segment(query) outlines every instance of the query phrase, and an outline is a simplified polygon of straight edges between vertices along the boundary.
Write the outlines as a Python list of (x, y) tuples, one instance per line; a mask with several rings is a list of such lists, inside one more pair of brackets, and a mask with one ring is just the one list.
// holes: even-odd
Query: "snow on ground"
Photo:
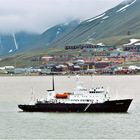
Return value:
[[(124, 44), (124, 45), (132, 45), (132, 44), (135, 44), (136, 45), (137, 44), (138, 45), (138, 43), (135, 43), (137, 42), (140, 41), (140, 39), (130, 39), (128, 44)], [(140, 44), (140, 43), (139, 44)]]
[(136, 0), (132, 1), (132, 2), (128, 4), (116, 11), (116, 12), (120, 12), (124, 10), (126, 10), (126, 8), (127, 8), (136, 2)]
[(106, 46), (102, 43), (98, 43), (97, 45), (102, 46)]
[(133, 44), (139, 41), (140, 41), (140, 39), (130, 39), (130, 44)]
[(128, 68), (131, 70), (137, 70), (135, 69), (139, 70), (140, 68), (140, 67), (134, 65), (130, 65)]
[(95, 17), (88, 20), (86, 21), (89, 22), (90, 22), (100, 18), (104, 16), (106, 13), (104, 13), (100, 15)]
[(135, 45), (140, 45), (140, 43), (135, 43)]
[(123, 45), (131, 45), (139, 41), (140, 41), (140, 39), (130, 39), (130, 43), (126, 44)]

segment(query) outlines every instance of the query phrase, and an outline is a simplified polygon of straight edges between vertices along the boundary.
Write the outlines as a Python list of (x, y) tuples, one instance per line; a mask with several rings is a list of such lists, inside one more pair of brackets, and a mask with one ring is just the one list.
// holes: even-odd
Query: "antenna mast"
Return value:
[(54, 83), (54, 76), (52, 76), (52, 80), (53, 88), (52, 90), (54, 91), (55, 90)]

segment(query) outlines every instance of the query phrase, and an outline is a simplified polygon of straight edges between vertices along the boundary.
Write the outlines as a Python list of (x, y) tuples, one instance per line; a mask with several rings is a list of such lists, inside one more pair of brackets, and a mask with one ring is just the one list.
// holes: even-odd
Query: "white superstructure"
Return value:
[(88, 89), (84, 88), (81, 86), (77, 86), (77, 88), (73, 91), (75, 92), (69, 93), (65, 92), (60, 94), (54, 91), (49, 91), (47, 95), (47, 100), (48, 102), (63, 103), (72, 103), (76, 104), (77, 103), (81, 104), (98, 103), (102, 103), (108, 100), (109, 100), (108, 91), (105, 91), (103, 87), (100, 87)]
[(106, 90), (102, 87), (91, 88), (89, 89), (85, 88), (80, 84), (79, 83), (79, 77), (77, 77), (77, 85), (74, 91), (70, 93), (68, 92), (59, 93), (54, 90), (54, 78), (53, 81), (53, 88), (52, 90), (48, 90), (47, 95), (47, 97), (45, 98), (40, 99), (42, 100), (35, 100), (29, 104), (36, 104), (37, 102), (46, 103), (46, 102), (49, 103), (57, 103), (74, 104), (89, 104), (100, 103), (104, 103), (104, 102), (109, 100), (110, 98), (108, 94), (108, 91)]

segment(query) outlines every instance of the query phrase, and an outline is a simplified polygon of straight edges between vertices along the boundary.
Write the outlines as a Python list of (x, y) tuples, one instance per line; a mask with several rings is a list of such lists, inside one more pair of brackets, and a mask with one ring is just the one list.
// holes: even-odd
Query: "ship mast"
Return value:
[(52, 80), (53, 88), (52, 90), (54, 91), (55, 90), (54, 83), (54, 76), (52, 76)]
[(55, 90), (54, 81), (54, 76), (52, 76), (52, 89), (50, 90), (46, 90), (49, 91), (54, 91)]

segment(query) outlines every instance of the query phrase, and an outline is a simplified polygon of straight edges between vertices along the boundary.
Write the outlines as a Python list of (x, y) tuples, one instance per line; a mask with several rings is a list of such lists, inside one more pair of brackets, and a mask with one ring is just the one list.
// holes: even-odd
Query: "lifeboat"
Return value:
[(55, 98), (65, 99), (68, 98), (69, 94), (70, 93), (59, 93), (55, 95)]

